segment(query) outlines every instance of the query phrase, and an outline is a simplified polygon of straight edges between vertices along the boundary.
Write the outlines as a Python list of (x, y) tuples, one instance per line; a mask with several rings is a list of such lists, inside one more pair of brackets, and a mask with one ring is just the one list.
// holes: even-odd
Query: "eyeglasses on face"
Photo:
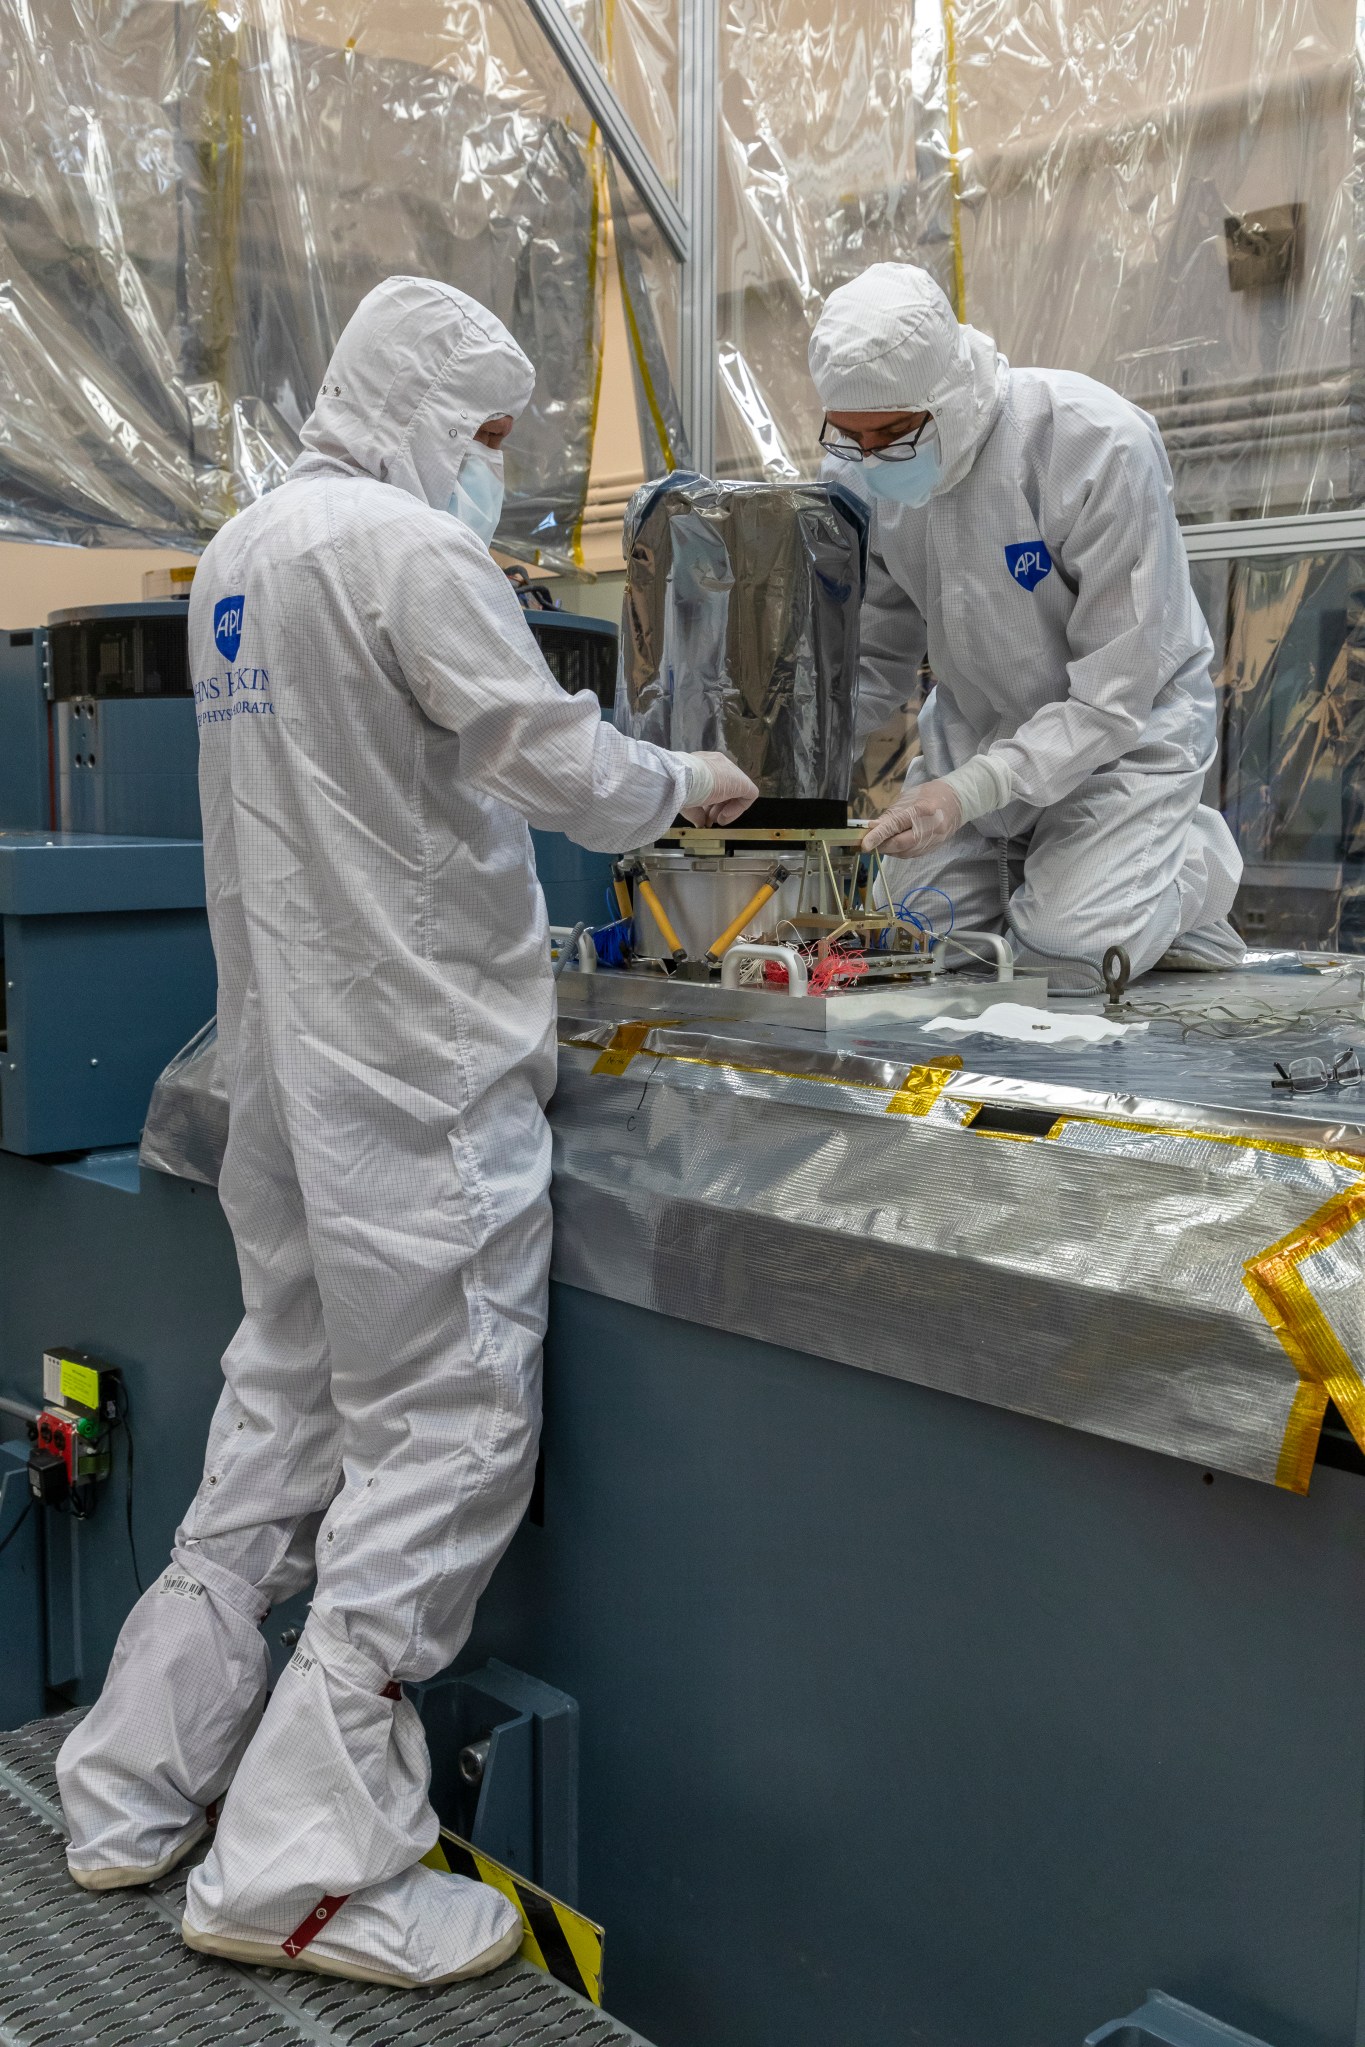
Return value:
[(869, 457), (889, 461), (904, 461), (914, 459), (921, 439), (931, 420), (927, 414), (916, 429), (883, 447), (866, 449), (858, 442), (841, 433), (831, 425), (828, 417), (824, 418), (818, 443), (825, 452), (842, 461), (861, 462)]

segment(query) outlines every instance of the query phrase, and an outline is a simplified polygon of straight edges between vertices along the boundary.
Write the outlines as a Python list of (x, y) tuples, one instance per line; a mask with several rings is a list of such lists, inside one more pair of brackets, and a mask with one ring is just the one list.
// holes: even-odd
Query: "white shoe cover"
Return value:
[(99, 1701), (68, 1737), (57, 1758), (56, 1772), (70, 1837), (67, 1856), (70, 1873), (87, 1889), (106, 1889), (152, 1881), (178, 1861), (206, 1831), (205, 1808), (222, 1797), (257, 1726), (268, 1680), (268, 1655), (258, 1626), (263, 1615), (261, 1595), (230, 1571), (197, 1563), (191, 1573), (174, 1562), (136, 1604), (124, 1624)]
[(356, 1892), (333, 1909), (322, 1931), (296, 1950), (286, 1948), (275, 1931), (266, 1931), (214, 1914), (210, 1925), (202, 1921), (199, 1899), (189, 1899), (181, 1930), (188, 1946), (200, 1951), (270, 1967), (292, 1967), (406, 1988), (433, 1985), (482, 1974), (513, 1957), (523, 1940), (520, 1919), (507, 1897), (490, 1886), (418, 1865), (384, 1882)]
[(229, 1940), (262, 1952), (238, 1956), (284, 1966), (283, 1945), (327, 1899), (349, 1899), (298, 1962), (301, 1967), (338, 1963), (406, 1983), (436, 1981), (462, 1971), (511, 1930), (512, 1906), (485, 1887), (415, 1867), (437, 1839), (439, 1824), (428, 1800), (429, 1762), (420, 1718), (409, 1700), (392, 1696), (385, 1671), (348, 1643), (335, 1622), (314, 1611), (233, 1783), (208, 1857), (190, 1874), (184, 1928), (192, 1946)]

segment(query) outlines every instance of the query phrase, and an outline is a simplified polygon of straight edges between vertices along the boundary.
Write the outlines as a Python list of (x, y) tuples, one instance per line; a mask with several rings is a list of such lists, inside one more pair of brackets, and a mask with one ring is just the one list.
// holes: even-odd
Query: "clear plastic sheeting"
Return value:
[(140, 1164), (170, 1175), (217, 1186), (228, 1133), (228, 1101), (218, 1084), (216, 1023), (210, 1022), (177, 1054), (160, 1075), (152, 1095), (140, 1145)]
[(1209, 800), (1222, 809), (1234, 831), (1246, 866), (1234, 918), (1250, 944), (1300, 944), (1365, 953), (1365, 554), (1351, 553), (1194, 564), (1195, 586), (1215, 637), (1222, 740)]
[[(1365, 481), (1351, 423), (1361, 341), (1351, 313), (1360, 291), (1357, 209), (1363, 118), (1356, 11), (1346, 0), (1222, 0), (917, 0), (913, 8), (874, 10), (830, 0), (731, 0), (721, 13), (718, 264), (719, 474), (811, 474), (820, 412), (805, 369), (806, 338), (826, 294), (874, 260), (915, 260), (936, 275), (964, 317), (993, 334), (1012, 361), (1092, 374), (1156, 415), (1170, 452), (1181, 516), (1202, 520), (1360, 504)], [(598, 42), (658, 160), (671, 165), (674, 62), (658, 0), (604, 0)], [(618, 192), (616, 218), (635, 323), (647, 447), (665, 456), (643, 385), (660, 394), (676, 361), (676, 316), (665, 256), (627, 189)]]
[(1305, 1492), (1330, 1394), (1359, 1440), (1365, 1439), (1365, 1152), (1331, 1146), (1321, 1132), (1236, 1134), (1160, 1112), (1152, 1125), (1132, 1098), (992, 1080), (935, 1055), (918, 1064), (654, 1030), (561, 1022), (560, 1080), (551, 1112), (555, 1143), (556, 1278), (663, 1312)]
[(958, 177), (954, 213), (966, 318), (994, 334), (1013, 362), (1084, 371), (1155, 414), (1171, 458), (1181, 516), (1222, 518), (1359, 503), (1360, 455), (1352, 448), (1351, 403), (1360, 339), (1351, 324), (1359, 283), (1358, 191), (1361, 111), (1356, 9), (1344, 0), (1288, 0), (1271, 8), (1248, 0), (1097, 0), (947, 0), (954, 30), (943, 82), (946, 113), (956, 136)]
[(510, 327), (540, 369), (535, 398), (508, 450), (509, 504), (502, 537), (530, 558), (572, 557), (583, 512), (600, 355), (602, 172), (588, 117), (527, 12), (514, 0), (466, 0), (458, 9), (412, 0), (185, 0), (128, 0), (92, 11), (75, 0), (0, 0), (0, 56), (6, 114), (0, 133), (0, 370), (7, 388), (0, 426), (0, 534), (14, 539), (197, 546), (286, 472), (334, 341), (361, 296), (382, 277), (402, 270), (443, 277), (487, 303)]
[(753, 778), (764, 797), (847, 800), (851, 767), (865, 528), (860, 506), (821, 483), (720, 483), (681, 474), (637, 493), (627, 511), (619, 721), (637, 737), (684, 751), (724, 750)]
[[(718, 475), (788, 478), (815, 473), (820, 410), (806, 368), (806, 341), (827, 292), (876, 260), (914, 260), (928, 264), (946, 285), (951, 279), (951, 219), (943, 105), (943, 20), (937, 5), (883, 11), (830, 0), (732, 0), (720, 13), (717, 260)], [(628, 185), (613, 186), (613, 208), (634, 357), (647, 468), (655, 474), (672, 460), (685, 467), (690, 452), (672, 441), (678, 359), (676, 269)], [(660, 0), (604, 0), (588, 29), (654, 158), (671, 173), (677, 154), (672, 110), (676, 102), (675, 13)]]

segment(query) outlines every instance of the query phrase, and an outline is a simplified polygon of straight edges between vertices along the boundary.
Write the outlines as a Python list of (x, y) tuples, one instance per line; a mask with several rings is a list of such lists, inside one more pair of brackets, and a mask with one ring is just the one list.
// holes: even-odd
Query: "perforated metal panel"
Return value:
[(184, 1868), (148, 1889), (93, 1895), (77, 1889), (66, 1873), (53, 1758), (76, 1716), (63, 1716), (0, 1734), (0, 2041), (7, 2047), (178, 2047), (271, 2047), (271, 2043), (347, 2043), (347, 2047), (395, 2047), (438, 2042), (455, 2047), (643, 2047), (636, 2037), (532, 1968), (516, 1962), (470, 1984), (408, 1994), (291, 1972), (250, 1969), (196, 1955), (178, 1937), (185, 1880)]

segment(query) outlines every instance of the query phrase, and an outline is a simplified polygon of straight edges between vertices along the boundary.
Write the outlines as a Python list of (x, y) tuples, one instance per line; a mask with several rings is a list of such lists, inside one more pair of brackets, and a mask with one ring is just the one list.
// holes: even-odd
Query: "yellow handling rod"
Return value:
[(712, 943), (705, 956), (708, 963), (718, 964), (749, 922), (777, 892), (782, 883), (789, 877), (790, 869), (779, 863), (775, 863), (764, 883), (729, 926)]
[(630, 870), (624, 862), (617, 861), (613, 868), (613, 885), (616, 902), (622, 919), (628, 921), (633, 918), (634, 910), (629, 888)]
[(638, 864), (627, 871), (638, 887), (639, 893), (651, 913), (675, 964), (681, 963), (686, 957), (686, 953), (668, 916), (642, 865)]

